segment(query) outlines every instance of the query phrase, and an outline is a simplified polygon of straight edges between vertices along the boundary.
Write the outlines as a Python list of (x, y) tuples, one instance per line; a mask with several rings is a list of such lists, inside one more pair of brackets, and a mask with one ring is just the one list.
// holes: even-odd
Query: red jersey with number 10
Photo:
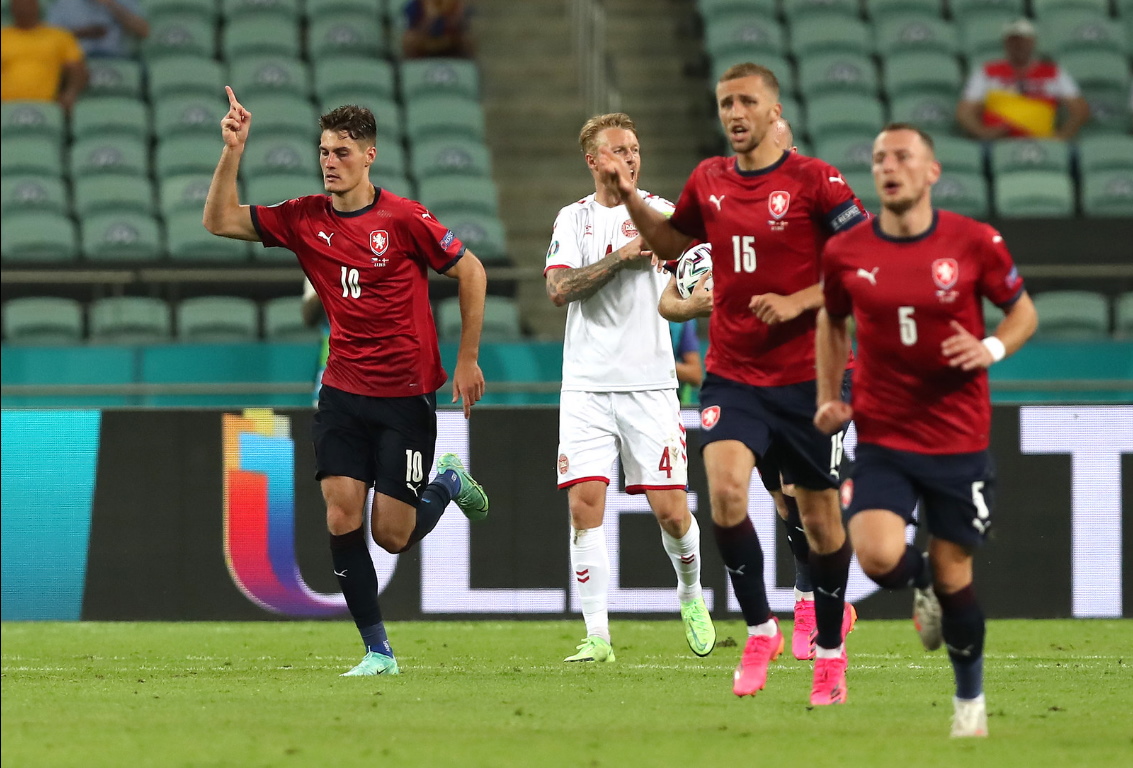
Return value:
[(709, 322), (709, 346), (705, 369), (726, 379), (756, 386), (779, 386), (815, 380), (815, 311), (807, 311), (792, 321), (769, 325), (758, 319), (748, 307), (752, 296), (769, 293), (787, 296), (819, 283), (819, 255), (826, 238), (865, 219), (864, 209), (838, 170), (821, 160), (786, 152), (781, 159), (768, 168), (749, 172), (739, 171), (735, 157), (716, 157), (700, 162), (684, 186), (671, 221), (675, 229), (693, 238), (711, 243), (713, 262), (713, 309)]
[(448, 271), (464, 253), (464, 245), (420, 204), (379, 189), (373, 204), (355, 212), (335, 212), (327, 195), (304, 196), (271, 206), (251, 206), (252, 221), (265, 247), (284, 247), (294, 252), (322, 302), (330, 323), (329, 357), (322, 382), (345, 392), (376, 397), (402, 397), (433, 393), (448, 379), (441, 365), (436, 330), (429, 301), (427, 267), (439, 272)]
[(977, 338), (985, 336), (982, 296), (1002, 307), (1010, 306), (1023, 293), (1023, 284), (1000, 234), (990, 226), (948, 211), (935, 211), (933, 224), (926, 233), (912, 238), (890, 238), (880, 231), (878, 220), (831, 239), (823, 253), (825, 307), (830, 316), (843, 317), (853, 313), (857, 330), (857, 356), (852, 401), (859, 441), (927, 455), (984, 451), (989, 445), (991, 411), (987, 369), (966, 372), (950, 366), (941, 349), (942, 342), (957, 332), (950, 325), (955, 320)]

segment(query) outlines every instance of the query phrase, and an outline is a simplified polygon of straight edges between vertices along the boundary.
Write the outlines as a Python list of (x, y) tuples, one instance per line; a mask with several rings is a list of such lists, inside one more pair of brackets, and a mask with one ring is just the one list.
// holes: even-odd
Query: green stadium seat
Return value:
[(407, 133), (415, 142), (439, 136), (461, 136), (473, 139), (483, 140), (485, 133), (485, 123), (483, 110), (479, 102), (460, 97), (440, 95), (422, 97), (408, 101), (405, 110), (405, 124)]
[[(485, 298), (484, 318), (482, 340), (488, 342), (504, 342), (521, 340), (522, 336), (518, 307), (514, 299), (490, 295)], [(441, 341), (459, 341), (462, 324), (458, 297), (450, 297), (437, 302), (437, 330)]]
[(872, 166), (872, 150), (876, 133), (871, 131), (858, 134), (829, 136), (815, 145), (815, 156), (824, 160), (844, 172), (851, 171), (870, 171)]
[(1006, 139), (991, 143), (990, 166), (993, 177), (1003, 173), (1028, 170), (1041, 170), (1054, 171), (1066, 174), (1070, 173), (1070, 145), (1063, 141), (1052, 139), (1041, 140), (1021, 139)]
[(277, 95), (261, 95), (248, 101), (241, 101), (247, 109), (252, 112), (256, 135), (262, 136), (273, 131), (291, 135), (304, 135), (316, 140), (319, 134), (318, 115), (314, 107), (309, 100), (296, 96), (281, 94)]
[(151, 103), (156, 103), (174, 96), (196, 95), (222, 101), (227, 106), (224, 89), (227, 79), (224, 66), (215, 60), (201, 57), (187, 56), (173, 56), (152, 61), (148, 67), (148, 77), (147, 88)]
[(791, 23), (790, 30), (790, 49), (797, 60), (802, 61), (805, 57), (835, 53), (846, 53), (867, 56), (872, 54), (874, 48), (872, 28), (862, 20), (835, 13), (837, 14), (807, 15)]
[(793, 25), (798, 21), (814, 16), (838, 17), (855, 19), (860, 16), (859, 0), (782, 0), (782, 8), (783, 16)]
[(955, 56), (960, 50), (959, 33), (954, 25), (937, 16), (927, 16), (920, 13), (899, 13), (886, 17), (882, 17), (876, 21), (876, 45), (878, 53), (887, 56), (909, 52), (935, 52)]
[(471, 250), (486, 264), (494, 263), (499, 264), (508, 262), (506, 236), (502, 222), (496, 217), (492, 216), (471, 214), (454, 214), (445, 218), (438, 217), (438, 221), (445, 225)]
[(134, 60), (96, 57), (87, 59), (89, 78), (84, 94), (97, 97), (108, 96), (139, 98), (143, 97), (142, 84), (142, 72), (140, 63)]
[(497, 187), (490, 178), (459, 175), (431, 177), (421, 182), (419, 190), (420, 201), (435, 213), (442, 210), (457, 213), (467, 213), (497, 216), (499, 212)]
[(378, 20), (372, 17), (330, 17), (314, 18), (307, 27), (307, 55), (312, 62), (332, 56), (353, 55), (375, 57), (384, 57), (389, 55), (390, 51), (384, 32)]
[(293, 20), (297, 20), (300, 14), (300, 0), (221, 0), (221, 13), (227, 21), (247, 16), (269, 15)]
[(203, 136), (183, 135), (164, 139), (158, 142), (154, 153), (156, 177), (160, 179), (186, 174), (212, 174), (220, 157), (222, 145), (219, 135), (209, 138)]
[(66, 263), (76, 260), (78, 253), (78, 240), (73, 221), (64, 215), (45, 211), (36, 211), (4, 216), (0, 226), (0, 256), (5, 262)]
[(384, 175), (377, 177), (372, 176), (372, 180), (376, 186), (389, 191), (398, 196), (410, 199), (417, 199), (418, 196), (414, 185), (407, 176), (388, 175)]
[(251, 178), (245, 182), (246, 198), (243, 202), (256, 205), (273, 205), (283, 201), (307, 195), (318, 194), (326, 194), (319, 176), (304, 174), (277, 175)]
[(10, 175), (6, 173), (0, 179), (0, 209), (4, 214), (38, 211), (67, 215), (69, 208), (66, 188), (60, 178), (36, 175)]
[(980, 143), (969, 139), (952, 136), (942, 135), (933, 137), (936, 158), (941, 164), (943, 172), (947, 173), (956, 172), (970, 172), (982, 174), (984, 170), (983, 154)]
[(813, 55), (800, 61), (798, 69), (799, 92), (807, 99), (827, 94), (859, 94), (867, 96), (877, 96), (879, 83), (876, 68), (871, 58), (861, 55), (843, 53), (839, 54)]
[(994, 181), (994, 192), (995, 210), (998, 216), (1006, 218), (1053, 218), (1074, 216), (1074, 188), (1069, 174), (1050, 171), (1018, 171), (997, 176)]
[(210, 343), (249, 342), (256, 341), (259, 336), (259, 308), (252, 299), (229, 296), (203, 296), (181, 300), (175, 311), (176, 317), (177, 339), (187, 343)]
[(93, 215), (118, 212), (135, 213), (151, 215), (155, 212), (155, 201), (152, 187), (147, 177), (135, 177), (112, 174), (90, 174), (75, 179), (73, 187), (73, 205), (76, 216), (81, 220)]
[(721, 15), (706, 23), (705, 32), (705, 50), (712, 57), (738, 56), (746, 60), (759, 55), (783, 56), (787, 51), (785, 30), (774, 18), (756, 11), (746, 10), (726, 15)]
[(916, 14), (926, 17), (940, 18), (942, 14), (942, 4), (940, 0), (866, 0), (866, 6), (868, 15), (876, 24), (891, 16), (900, 14), (909, 15)]
[(27, 136), (53, 140), (57, 145), (63, 140), (65, 119), (62, 109), (57, 103), (42, 101), (5, 101), (0, 106), (0, 136), (6, 141), (12, 138)]
[(933, 135), (952, 132), (955, 121), (956, 96), (936, 93), (908, 94), (891, 99), (891, 120), (912, 123)]
[(159, 97), (155, 99), (153, 108), (154, 134), (160, 140), (186, 135), (203, 136), (216, 139), (217, 150), (219, 154), (220, 123), (228, 109), (228, 104), (223, 95), (223, 91), (218, 95), (209, 96), (201, 95)]
[(35, 136), (21, 136), (12, 138), (4, 137), (0, 144), (0, 176), (27, 174), (49, 177), (61, 177), (63, 173), (63, 158), (58, 141), (49, 137)]
[(714, 96), (716, 83), (727, 69), (736, 64), (750, 61), (769, 68), (775, 75), (780, 84), (781, 95), (795, 93), (798, 89), (797, 80), (794, 68), (786, 57), (770, 54), (753, 54), (742, 50), (729, 55), (712, 57), (712, 80), (708, 85)]
[(1122, 293), (1117, 299), (1115, 305), (1115, 334), (1124, 339), (1133, 338), (1133, 291)]
[(374, 113), (377, 124), (379, 140), (391, 140), (400, 142), (405, 133), (401, 104), (392, 98), (378, 96), (371, 91), (339, 92), (334, 98), (322, 101), (322, 108), (325, 113), (343, 105), (350, 104), (366, 107)]
[(324, 18), (358, 17), (378, 20), (383, 3), (376, 3), (372, 0), (305, 0), (305, 12), (309, 20)]
[(134, 176), (149, 176), (149, 156), (148, 147), (138, 139), (108, 136), (99, 136), (75, 141), (70, 147), (70, 164), (71, 176), (76, 179), (89, 174), (117, 173)]
[(82, 98), (73, 108), (70, 121), (71, 133), (74, 140), (105, 135), (120, 137), (130, 137), (139, 141), (148, 141), (151, 131), (149, 112), (146, 104), (142, 100), (123, 97), (105, 97), (101, 98)]
[(299, 26), (295, 20), (269, 12), (245, 15), (227, 21), (223, 29), (221, 46), (222, 54), (227, 61), (234, 62), (245, 57), (262, 55), (283, 58), (297, 59), (301, 52), (301, 46)]
[(1122, 89), (1128, 93), (1130, 85), (1129, 60), (1124, 56), (1113, 51), (1101, 50), (1075, 50), (1067, 52), (1060, 57), (1060, 65), (1067, 69), (1082, 89), (1103, 88)]
[(1002, 31), (1004, 26), (1022, 15), (1022, 11), (1012, 11), (990, 5), (986, 10), (970, 12), (966, 15), (958, 15), (953, 10), (953, 18), (957, 20), (961, 49), (968, 59), (969, 67), (975, 67), (992, 58), (1002, 58), (1004, 54)]
[(1116, 135), (1112, 136), (1096, 135), (1084, 137), (1078, 141), (1079, 169), (1084, 172), (1124, 169), (1133, 171), (1133, 137)]
[[(968, 18), (986, 13), (1004, 14), (1016, 19), (1025, 15), (1024, 0), (947, 0), (953, 19), (959, 19)], [(1001, 26), (997, 31), (1001, 31)]]
[(1083, 89), (1083, 95), (1090, 109), (1090, 120), (1082, 127), (1081, 135), (1085, 136), (1097, 134), (1120, 134), (1128, 132), (1131, 121), (1129, 91), (1122, 88), (1104, 87)]
[(255, 177), (276, 174), (305, 174), (317, 179), (321, 176), (318, 144), (309, 138), (289, 136), (277, 133), (249, 141), (246, 145), (241, 164), (241, 173), (249, 177)]
[(701, 17), (706, 24), (719, 16), (725, 16), (739, 11), (756, 12), (767, 17), (775, 17), (778, 12), (776, 0), (696, 0), (696, 5)]
[(1005, 312), (985, 297), (982, 302), (985, 332), (985, 336), (993, 334), (1005, 316)]
[(13, 299), (3, 305), (4, 341), (8, 343), (30, 345), (65, 345), (82, 343), (83, 313), (81, 304), (73, 299), (54, 297), (26, 297)]
[[(432, 176), (452, 174), (461, 174), (485, 176), (491, 176), (491, 160), (487, 147), (481, 142), (458, 138), (447, 137), (423, 142), (414, 142), (411, 147), (411, 173), (418, 183)], [(379, 148), (379, 160), (382, 154)]]
[(1081, 50), (1102, 50), (1125, 54), (1129, 49), (1126, 39), (1125, 31), (1120, 24), (1092, 11), (1077, 9), (1071, 9), (1052, 13), (1043, 18), (1039, 38), (1041, 49), (1053, 56), (1059, 58), (1067, 52)]
[(865, 134), (874, 135), (886, 122), (884, 108), (879, 100), (855, 94), (833, 94), (810, 99), (806, 103), (808, 133), (816, 145), (824, 140), (835, 136), (848, 134), (859, 135)]
[(88, 316), (91, 342), (109, 344), (143, 344), (164, 342), (170, 340), (172, 323), (170, 309), (164, 300), (149, 297), (117, 296), (94, 300), (91, 304)]
[(83, 258), (91, 262), (130, 262), (157, 261), (163, 257), (162, 236), (157, 222), (154, 216), (124, 212), (94, 214), (82, 219), (80, 226)]
[(984, 174), (967, 171), (955, 171), (953, 172), (943, 172), (932, 189), (932, 200), (935, 207), (951, 211), (985, 221), (990, 215), (989, 206), (988, 183)]
[(1125, 168), (1114, 170), (1102, 170), (1083, 173), (1082, 200), (1083, 212), (1089, 217), (1117, 217), (1133, 219), (1133, 169)]
[[(311, 94), (311, 74), (306, 64), (297, 58), (280, 55), (254, 55), (231, 59), (229, 74), (229, 83), (243, 104), (254, 103), (259, 96), (288, 95), (308, 99)], [(253, 113), (253, 120), (257, 116)]]
[(1045, 20), (1048, 16), (1069, 10), (1083, 10), (1092, 11), (1099, 15), (1109, 15), (1109, 0), (1031, 0), (1031, 6), (1034, 16), (1041, 20)]
[(180, 212), (172, 213), (166, 216), (166, 249), (173, 262), (222, 262), (241, 263), (249, 259), (250, 242), (220, 237), (211, 234), (202, 226), (202, 211), (185, 210)]
[(962, 89), (963, 81), (960, 65), (956, 57), (950, 54), (929, 51), (900, 53), (885, 57), (882, 64), (886, 93), (891, 98), (909, 95), (920, 95), (928, 93), (935, 93), (956, 98)]
[(168, 218), (173, 214), (187, 211), (202, 215), (205, 200), (211, 183), (211, 175), (202, 173), (177, 175), (161, 179), (159, 184), (160, 198), (159, 204), (161, 213), (164, 218)]
[(219, 4), (213, 0), (143, 0), (142, 4), (152, 25), (155, 20), (170, 16), (192, 16), (214, 25), (219, 19)]
[(267, 340), (278, 342), (313, 342), (320, 338), (320, 330), (304, 325), (302, 318), (302, 296), (296, 295), (271, 299), (263, 303), (263, 317), (264, 335)]
[(393, 65), (388, 61), (359, 56), (335, 56), (316, 61), (313, 68), (315, 93), (319, 102), (325, 104), (332, 102), (347, 103), (340, 100), (344, 95), (352, 99), (363, 93), (384, 101), (396, 98), (395, 74)]
[(855, 171), (847, 172), (843, 171), (842, 176), (853, 192), (861, 201), (867, 211), (877, 213), (881, 207), (880, 198), (870, 171)]
[(450, 58), (425, 58), (402, 62), (399, 67), (401, 94), (403, 99), (411, 100), (421, 96), (433, 94), (448, 94), (459, 95), (472, 99), (480, 99), (480, 87), (479, 74), (474, 62), (468, 59)]
[(161, 57), (187, 55), (208, 58), (215, 58), (217, 54), (215, 24), (203, 16), (187, 13), (164, 14), (150, 21), (150, 34), (141, 44), (142, 53), (146, 60), (153, 60)]
[(389, 138), (383, 138), (382, 134), (379, 134), (377, 145), (377, 155), (370, 172), (377, 178), (394, 177), (403, 177), (407, 175), (408, 167), (405, 151), (401, 144)]
[(1039, 322), (1035, 338), (1058, 340), (1080, 340), (1101, 339), (1109, 336), (1109, 302), (1103, 294), (1088, 291), (1072, 290), (1057, 290), (1034, 294), (1033, 299)]

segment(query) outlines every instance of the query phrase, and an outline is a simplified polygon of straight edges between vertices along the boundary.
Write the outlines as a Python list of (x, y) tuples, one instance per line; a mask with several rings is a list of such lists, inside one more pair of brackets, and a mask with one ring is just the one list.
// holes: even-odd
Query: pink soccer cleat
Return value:
[(809, 660), (815, 658), (817, 633), (814, 600), (797, 599), (794, 604), (794, 623), (792, 635), (792, 651), (795, 658), (799, 660)]
[(847, 697), (846, 680), (847, 659), (844, 652), (839, 658), (816, 658), (812, 689), (810, 700), (812, 705), (819, 706), (845, 703)]
[(781, 654), (785, 645), (784, 637), (778, 627), (778, 620), (773, 617), (776, 625), (776, 632), (774, 636), (757, 635), (748, 637), (740, 662), (735, 671), (734, 677), (733, 693), (738, 696), (754, 695), (765, 686), (769, 664)]

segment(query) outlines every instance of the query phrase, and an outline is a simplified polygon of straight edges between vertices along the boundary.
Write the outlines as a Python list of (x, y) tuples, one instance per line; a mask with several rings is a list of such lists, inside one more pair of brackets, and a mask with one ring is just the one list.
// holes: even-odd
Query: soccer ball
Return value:
[(687, 299), (700, 280), (708, 273), (709, 277), (705, 286), (710, 289), (712, 285), (711, 271), (712, 273), (711, 244), (703, 243), (688, 249), (679, 259), (676, 271), (676, 287), (681, 298)]

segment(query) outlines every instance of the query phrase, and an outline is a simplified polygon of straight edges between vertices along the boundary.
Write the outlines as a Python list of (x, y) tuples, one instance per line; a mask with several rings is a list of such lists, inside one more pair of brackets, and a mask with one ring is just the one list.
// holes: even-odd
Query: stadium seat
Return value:
[(377, 155), (370, 172), (379, 178), (388, 177), (404, 177), (409, 172), (404, 148), (401, 144), (392, 139), (379, 134), (377, 145)]
[(407, 102), (405, 110), (405, 125), (407, 133), (415, 142), (441, 136), (462, 136), (472, 139), (483, 140), (485, 135), (485, 125), (484, 114), (479, 102), (460, 97), (441, 95), (419, 97)]
[(991, 144), (990, 159), (990, 166), (993, 178), (1003, 173), (1030, 170), (1054, 171), (1066, 174), (1070, 173), (1070, 145), (1064, 141), (1053, 139), (1039, 140), (1019, 139), (997, 141)]
[(83, 328), (83, 313), (81, 304), (73, 299), (54, 297), (25, 297), (10, 300), (3, 305), (4, 340), (8, 343), (31, 345), (61, 345), (81, 343)]
[(949, 172), (944, 171), (932, 189), (932, 202), (935, 207), (955, 212), (982, 220), (989, 218), (989, 207), (988, 184), (986, 177), (980, 173), (960, 171)]
[(178, 304), (176, 311), (177, 339), (187, 343), (208, 343), (251, 342), (257, 340), (259, 335), (259, 308), (252, 299), (229, 296), (203, 296), (185, 299)]
[(223, 28), (221, 48), (224, 59), (233, 62), (245, 57), (263, 55), (295, 60), (300, 56), (301, 46), (299, 26), (296, 20), (270, 12), (241, 16), (228, 20)]
[(938, 0), (866, 0), (866, 6), (868, 15), (876, 24), (893, 15), (911, 15), (916, 14), (925, 17), (931, 17), (940, 18), (942, 14), (942, 3)]
[(159, 184), (159, 203), (162, 216), (167, 219), (173, 214), (185, 211), (201, 214), (211, 181), (210, 174), (184, 174), (163, 178)]
[(345, 17), (327, 16), (312, 19), (307, 29), (307, 55), (312, 62), (332, 56), (353, 55), (373, 57), (388, 57), (390, 52), (384, 32), (378, 20), (372, 17)]
[(763, 54), (753, 55), (748, 52), (739, 51), (726, 56), (712, 56), (712, 80), (708, 85), (714, 96), (716, 83), (727, 69), (735, 64), (751, 61), (768, 68), (775, 74), (780, 85), (781, 95), (797, 93), (798, 88), (797, 79), (794, 68), (786, 57), (770, 54)]
[(856, 19), (860, 16), (860, 9), (858, 0), (782, 0), (782, 8), (783, 16), (793, 25), (798, 21), (814, 16), (838, 17)]
[(453, 94), (476, 100), (480, 99), (480, 89), (479, 76), (475, 63), (469, 59), (449, 58), (425, 58), (401, 62), (399, 66), (400, 81), (402, 98), (408, 101), (425, 95), (438, 94)]
[(920, 12), (913, 13), (899, 12), (888, 16), (875, 17), (876, 33), (876, 46), (879, 54), (887, 56), (908, 52), (936, 52), (955, 56), (959, 52), (960, 48), (958, 31), (954, 25), (940, 18), (939, 12), (934, 16), (928, 16)]
[(152, 187), (147, 177), (136, 177), (110, 173), (111, 174), (89, 174), (75, 179), (73, 186), (73, 208), (76, 215), (80, 220), (92, 215), (119, 212), (137, 213), (151, 215), (155, 212), (155, 201)]
[(150, 21), (150, 34), (140, 45), (145, 60), (152, 60), (166, 56), (187, 55), (214, 59), (217, 54), (215, 24), (203, 16), (189, 13), (163, 14)]
[(1082, 50), (1093, 51), (1109, 51), (1124, 55), (1129, 49), (1125, 32), (1120, 24), (1092, 11), (1079, 9), (1070, 9), (1052, 13), (1041, 20), (1039, 39), (1040, 49), (1059, 59), (1067, 52)]
[(756, 12), (766, 17), (775, 17), (778, 12), (776, 0), (696, 0), (696, 7), (706, 25), (718, 16), (725, 16), (738, 11)]
[(164, 300), (149, 297), (117, 296), (94, 300), (89, 307), (89, 320), (90, 338), (93, 343), (118, 344), (140, 344), (157, 343), (170, 340), (172, 323), (170, 309)]
[(315, 140), (319, 135), (318, 115), (312, 103), (304, 98), (280, 94), (281, 95), (261, 95), (252, 100), (242, 102), (253, 115), (258, 137), (274, 131), (292, 135), (306, 135)]
[(218, 21), (219, 13), (219, 5), (212, 0), (154, 0), (144, 0), (143, 4), (151, 24), (157, 20), (165, 17), (192, 16), (210, 24), (214, 24)]
[(73, 109), (70, 118), (71, 134), (74, 140), (105, 135), (119, 137), (129, 137), (142, 142), (148, 141), (151, 131), (148, 107), (143, 100), (124, 97), (81, 98)]
[(871, 173), (867, 171), (844, 171), (842, 175), (854, 194), (860, 199), (866, 210), (876, 214), (880, 209), (880, 198), (877, 192)]
[(166, 215), (166, 248), (173, 262), (244, 262), (248, 260), (250, 246), (249, 242), (214, 236), (203, 228), (201, 211), (187, 210)]
[(386, 101), (396, 97), (394, 66), (388, 61), (359, 56), (334, 56), (314, 62), (314, 88), (318, 101), (325, 105), (331, 102), (354, 103), (343, 98), (353, 99), (362, 94)]
[(960, 19), (979, 15), (988, 12), (1008, 15), (1015, 19), (1025, 15), (1025, 0), (948, 0), (949, 8), (953, 19)]
[(912, 123), (933, 135), (950, 133), (955, 123), (955, 114), (956, 96), (937, 93), (927, 94), (908, 94), (891, 99), (891, 120)]
[(1133, 219), (1133, 169), (1125, 168), (1109, 171), (1104, 170), (1088, 172), (1083, 175), (1082, 194), (1082, 207), (1085, 214), (1092, 217), (1119, 217)]
[(1116, 135), (1112, 136), (1096, 135), (1084, 137), (1078, 141), (1079, 169), (1084, 172), (1124, 169), (1133, 171), (1133, 137)]
[(961, 16), (953, 9), (953, 16), (958, 26), (961, 49), (968, 59), (969, 67), (975, 67), (992, 58), (1002, 58), (1004, 54), (1002, 31), (1005, 25), (1022, 16), (1022, 10), (1014, 11), (990, 5), (980, 11), (973, 11)]
[(871, 55), (874, 49), (872, 29), (867, 23), (855, 18), (835, 13), (836, 14), (807, 15), (791, 23), (790, 30), (790, 50), (798, 62), (812, 55), (824, 55), (834, 53), (846, 53), (867, 56)]
[(76, 179), (87, 174), (116, 173), (135, 176), (149, 176), (149, 156), (148, 147), (136, 139), (108, 136), (107, 135), (75, 141), (70, 148), (70, 167), (72, 178)]
[(164, 139), (158, 142), (154, 155), (156, 175), (158, 179), (185, 174), (212, 174), (220, 157), (221, 145), (219, 138), (206, 138), (202, 136), (185, 135)]
[(319, 18), (350, 17), (358, 17), (377, 20), (383, 3), (376, 3), (371, 0), (308, 0), (304, 3), (306, 15), (310, 21)]
[(798, 69), (799, 92), (807, 99), (827, 94), (858, 94), (875, 97), (878, 93), (878, 81), (877, 70), (872, 60), (865, 55), (840, 54), (814, 55), (800, 61)]
[(248, 16), (270, 15), (291, 20), (297, 20), (300, 14), (300, 0), (220, 0), (222, 14), (226, 20), (230, 20)]
[(371, 178), (375, 185), (390, 192), (401, 197), (416, 200), (418, 197), (415, 185), (406, 176), (388, 175), (381, 175), (375, 176), (372, 174)]
[(1068, 174), (1049, 171), (1020, 171), (995, 177), (994, 184), (995, 212), (1005, 218), (1069, 217), (1074, 215), (1074, 194), (1072, 182)]
[(1036, 338), (1043, 339), (1074, 340), (1100, 339), (1109, 335), (1109, 302), (1103, 294), (1088, 291), (1066, 290), (1062, 291), (1048, 291), (1035, 294), (1033, 298), (1039, 321)]
[(870, 171), (872, 166), (872, 149), (875, 136), (874, 132), (863, 132), (856, 135), (843, 134), (829, 137), (817, 143), (815, 156), (824, 160), (844, 172), (851, 171)]
[(465, 174), (485, 176), (491, 176), (491, 160), (487, 147), (481, 142), (448, 137), (424, 142), (414, 142), (411, 148), (411, 173), (418, 183), (432, 176), (450, 174)]
[(130, 262), (157, 261), (163, 257), (162, 237), (157, 221), (153, 216), (126, 212), (114, 212), (93, 214), (81, 220), (82, 257), (91, 262)]
[[(286, 95), (308, 99), (311, 95), (311, 74), (306, 64), (297, 58), (280, 55), (240, 56), (231, 60), (229, 74), (229, 83), (243, 104), (255, 103), (257, 97), (265, 96)], [(253, 120), (257, 117), (253, 111)]]
[(1031, 6), (1035, 17), (1042, 20), (1053, 14), (1072, 9), (1092, 11), (1099, 15), (1108, 15), (1109, 9), (1109, 0), (1031, 0)]
[(857, 136), (864, 134), (876, 135), (876, 131), (886, 123), (883, 105), (877, 99), (865, 97), (857, 94), (831, 94), (808, 100), (806, 105), (808, 134), (816, 145), (826, 139), (839, 135), (851, 134)]
[(246, 198), (243, 202), (258, 205), (272, 205), (287, 200), (307, 195), (318, 194), (325, 194), (324, 187), (318, 176), (303, 174), (278, 175), (250, 178), (245, 182)]
[(1005, 312), (989, 300), (985, 298), (982, 302), (985, 332), (985, 336), (993, 334), (1005, 316)]
[(956, 57), (946, 53), (928, 51), (900, 53), (885, 57), (882, 64), (886, 93), (891, 98), (909, 95), (920, 95), (928, 93), (935, 93), (955, 99), (961, 90), (963, 81), (960, 65)]
[(451, 176), (436, 176), (422, 181), (419, 188), (420, 201), (435, 212), (442, 210), (453, 212), (463, 212), (493, 216), (498, 216), (498, 193), (494, 182), (489, 178), (458, 175)]
[[(482, 341), (495, 342), (519, 341), (522, 337), (518, 308), (515, 300), (505, 297), (488, 295), (485, 301), (484, 319)], [(459, 341), (461, 332), (461, 318), (458, 297), (450, 297), (437, 302), (437, 321), (438, 335), (442, 341)]]
[(78, 254), (78, 241), (73, 220), (60, 214), (44, 211), (36, 211), (4, 216), (0, 228), (0, 254), (5, 262), (65, 263), (74, 261)]
[(1127, 93), (1129, 92), (1130, 75), (1128, 58), (1112, 51), (1100, 50), (1074, 50), (1066, 53), (1060, 57), (1060, 64), (1067, 69), (1082, 89), (1103, 88), (1123, 89)]
[(452, 230), (456, 236), (486, 264), (494, 263), (499, 264), (508, 262), (505, 231), (502, 222), (496, 217), (492, 216), (468, 214), (454, 214), (437, 220)]
[(61, 177), (63, 173), (63, 161), (59, 142), (53, 138), (34, 136), (21, 136), (12, 138), (4, 137), (0, 144), (0, 176), (26, 174), (49, 177)]
[(66, 188), (61, 179), (49, 176), (33, 175), (10, 175), (6, 173), (0, 179), (0, 210), (5, 214), (32, 211), (41, 211), (66, 215), (69, 211), (69, 207)]
[(97, 97), (108, 96), (139, 98), (143, 97), (142, 86), (142, 72), (140, 63), (134, 60), (96, 57), (87, 59), (89, 78), (84, 94)]
[(356, 91), (354, 92), (340, 92), (333, 98), (322, 102), (323, 111), (328, 112), (342, 105), (352, 104), (366, 107), (374, 113), (377, 124), (379, 141), (391, 141), (400, 142), (406, 133), (400, 103), (393, 99), (378, 96), (369, 91)]
[(5, 140), (25, 136), (51, 140), (57, 144), (63, 140), (65, 119), (62, 108), (56, 103), (41, 101), (5, 101), (0, 106), (0, 136)]
[(748, 59), (762, 55), (782, 56), (787, 52), (785, 30), (773, 17), (749, 10), (745, 10), (726, 15), (720, 15), (705, 24), (705, 50), (712, 58), (735, 56)]
[(936, 158), (941, 164), (943, 172), (963, 171), (982, 174), (984, 170), (983, 153), (979, 142), (964, 138), (944, 135), (934, 136), (934, 146)]
[(1122, 88), (1105, 87), (1083, 89), (1083, 95), (1090, 109), (1090, 118), (1082, 128), (1080, 135), (1111, 134), (1120, 134), (1128, 131), (1131, 119), (1128, 90)]
[(227, 109), (224, 87), (227, 81), (224, 65), (212, 59), (190, 56), (172, 56), (151, 62), (147, 69), (148, 76), (147, 89), (151, 103), (157, 103), (161, 100), (176, 96), (195, 95), (222, 101)]
[(1133, 338), (1133, 291), (1122, 293), (1117, 299), (1115, 305), (1115, 334), (1124, 339)]
[(303, 136), (297, 137), (276, 133), (247, 142), (241, 163), (241, 173), (249, 177), (255, 177), (276, 174), (305, 174), (317, 179), (321, 176), (318, 145), (315, 141)]
[(319, 331), (304, 324), (302, 318), (302, 296), (296, 295), (271, 299), (263, 303), (263, 317), (264, 335), (267, 340), (278, 342), (312, 342), (318, 339), (320, 335)]
[(219, 154), (220, 122), (228, 110), (228, 104), (222, 93), (212, 96), (198, 95), (163, 97), (159, 96), (155, 98), (153, 109), (154, 127), (155, 136), (160, 140), (186, 135), (205, 136), (214, 139)]

